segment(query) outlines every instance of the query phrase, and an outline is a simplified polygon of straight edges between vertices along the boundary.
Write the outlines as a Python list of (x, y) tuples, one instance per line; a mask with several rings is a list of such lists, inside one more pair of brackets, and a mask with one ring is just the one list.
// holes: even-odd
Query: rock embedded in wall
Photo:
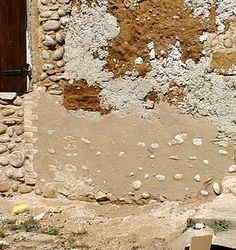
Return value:
[(62, 94), (61, 85), (62, 81), (61, 80), (64, 70), (63, 68), (65, 64), (64, 59), (63, 61), (64, 52), (65, 32), (68, 21), (71, 8), (70, 0), (62, 0), (58, 1), (48, 0), (40, 0), (38, 5), (39, 9), (39, 21), (41, 25), (41, 42), (40, 47), (42, 50), (41, 56), (42, 62), (42, 69), (40, 77), (40, 80), (44, 86), (48, 89), (50, 94), (58, 95)]
[(4, 93), (0, 95), (0, 159), (0, 193), (10, 194), (13, 192), (17, 192), (19, 187), (18, 180), (22, 183), (24, 190), (28, 190), (27, 192), (31, 191), (33, 184), (29, 187), (25, 181), (25, 177), (30, 173), (25, 171), (25, 162), (29, 160), (27, 159), (29, 156), (27, 151), (25, 148), (24, 123), (24, 118), (23, 97), (13, 95), (5, 97)]

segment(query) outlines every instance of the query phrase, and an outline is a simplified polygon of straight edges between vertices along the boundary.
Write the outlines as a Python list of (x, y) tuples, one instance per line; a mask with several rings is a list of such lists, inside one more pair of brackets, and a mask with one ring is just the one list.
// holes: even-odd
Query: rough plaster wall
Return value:
[[(204, 48), (201, 60), (197, 63), (190, 59), (183, 63), (181, 59), (181, 44), (178, 40), (175, 44), (168, 44), (169, 51), (162, 55), (162, 51), (159, 51), (152, 41), (147, 41), (147, 48), (151, 69), (144, 77), (139, 76), (138, 72), (128, 70), (124, 75), (117, 78), (113, 77), (113, 73), (107, 68), (108, 48), (121, 32), (118, 20), (109, 10), (109, 5), (112, 0), (107, 1), (103, 0), (94, 1), (78, 0), (38, 0), (38, 15), (39, 39), (34, 41), (38, 42), (39, 53), (40, 57), (35, 56), (34, 62), (37, 72), (41, 71), (40, 81), (48, 89), (50, 94), (61, 94), (64, 83), (72, 84), (84, 79), (89, 86), (98, 85), (101, 89), (100, 95), (101, 103), (105, 108), (117, 110), (123, 113), (134, 113), (142, 117), (150, 119), (158, 119), (151, 110), (157, 104), (147, 98), (149, 93), (155, 93), (160, 100), (166, 100), (170, 90), (170, 84), (175, 84), (172, 90), (176, 98), (175, 103), (183, 113), (206, 117), (217, 125), (220, 131), (226, 133), (232, 137), (236, 138), (236, 128), (235, 124), (236, 118), (236, 104), (235, 100), (236, 92), (235, 82), (236, 66), (235, 54), (236, 50), (236, 24), (235, 1), (231, 0), (218, 1), (214, 0), (183, 0), (187, 8), (192, 9), (192, 18), (200, 17), (203, 21), (209, 19), (211, 4), (216, 8), (217, 15), (215, 19), (217, 27), (217, 33), (211, 33), (203, 32), (199, 38), (199, 43), (202, 43)], [(125, 6), (132, 5), (135, 9), (140, 1), (124, 1)], [(185, 97), (178, 99), (177, 93), (180, 88), (184, 89)], [(137, 54), (136, 64), (142, 64), (142, 59)], [(222, 65), (228, 65), (222, 70)], [(46, 24), (50, 24), (49, 30)], [(182, 27), (187, 30), (190, 27)]]
[[(219, 127), (219, 130), (225, 132), (233, 137), (236, 137), (236, 104), (235, 69), (231, 70), (230, 75), (225, 75), (213, 72), (210, 68), (212, 53), (217, 50), (214, 46), (207, 46), (213, 39), (220, 36), (220, 34), (211, 35), (207, 33), (203, 34), (199, 39), (206, 44), (205, 56), (196, 64), (191, 59), (184, 63), (181, 60), (181, 53), (179, 43), (174, 44), (169, 46), (169, 54), (167, 58), (154, 56), (155, 49), (152, 43), (147, 44), (150, 51), (150, 59), (152, 70), (143, 78), (139, 77), (137, 72), (127, 72), (125, 76), (113, 80), (112, 73), (107, 71), (104, 67), (106, 63), (107, 49), (107, 43), (117, 35), (119, 31), (116, 20), (111, 14), (106, 13), (107, 2), (101, 1), (95, 7), (87, 5), (85, 0), (79, 10), (74, 7), (70, 20), (66, 38), (65, 57), (66, 62), (65, 69), (65, 77), (73, 84), (73, 80), (86, 79), (89, 85), (99, 83), (102, 89), (101, 96), (104, 105), (111, 106), (115, 109), (125, 113), (136, 113), (143, 117), (154, 119), (156, 118), (150, 110), (155, 104), (151, 101), (145, 102), (145, 97), (150, 91), (154, 91), (161, 95), (167, 94), (169, 83), (173, 82), (180, 86), (185, 86), (187, 93), (185, 101), (177, 104), (183, 113), (185, 113), (207, 117)], [(216, 4), (218, 16), (216, 17), (219, 33), (222, 33), (224, 29), (224, 21), (228, 18), (234, 16), (235, 2), (232, 0), (222, 1), (189, 1), (185, 3), (193, 8), (193, 16), (197, 16), (201, 15), (206, 19), (209, 14), (209, 8), (213, 2)], [(231, 51), (235, 49), (235, 26), (231, 28), (233, 45), (229, 47)], [(224, 40), (229, 37), (223, 34), (219, 39)], [(227, 50), (227, 48), (220, 46), (218, 41), (219, 50)], [(98, 52), (98, 58), (94, 57), (94, 52)]]

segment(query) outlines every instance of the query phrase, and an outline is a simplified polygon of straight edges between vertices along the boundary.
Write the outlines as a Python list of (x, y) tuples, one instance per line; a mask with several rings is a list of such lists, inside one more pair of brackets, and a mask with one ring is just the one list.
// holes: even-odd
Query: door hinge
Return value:
[(12, 70), (0, 70), (0, 77), (17, 76), (26, 77), (28, 77), (26, 76), (31, 77), (31, 69), (30, 65), (27, 64), (26, 66), (21, 69), (14, 70), (10, 69)]

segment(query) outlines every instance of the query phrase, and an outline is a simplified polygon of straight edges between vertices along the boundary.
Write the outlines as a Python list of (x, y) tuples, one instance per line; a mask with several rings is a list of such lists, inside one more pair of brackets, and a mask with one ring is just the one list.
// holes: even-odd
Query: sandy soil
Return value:
[[(158, 122), (152, 122), (129, 116), (122, 117), (117, 114), (113, 114), (97, 118), (91, 118), (79, 117), (74, 113), (69, 112), (59, 104), (57, 97), (42, 95), (38, 107), (35, 111), (40, 117), (35, 124), (38, 128), (38, 141), (36, 145), (39, 150), (35, 157), (35, 167), (40, 177), (48, 182), (53, 182), (57, 184), (63, 194), (71, 197), (101, 190), (106, 193), (111, 193), (117, 198), (125, 197), (127, 201), (139, 198), (144, 192), (150, 194), (154, 198), (163, 196), (171, 200), (182, 200), (192, 198), (198, 195), (200, 200), (206, 198), (199, 195), (201, 188), (209, 191), (209, 197), (213, 196), (212, 186), (203, 184), (210, 178), (219, 182), (227, 173), (228, 168), (232, 163), (233, 152), (231, 148), (225, 148), (229, 155), (222, 155), (218, 154), (219, 147), (212, 143), (217, 134), (216, 128), (202, 120), (180, 115), (174, 108), (164, 104), (160, 104), (155, 112), (159, 118)], [(169, 146), (168, 142), (172, 141), (175, 136), (183, 132), (187, 133), (187, 137), (183, 144)], [(140, 190), (134, 191), (131, 184), (138, 179), (144, 184)], [(193, 146), (192, 139), (200, 136), (203, 141), (203, 146)], [(174, 180), (174, 174), (183, 174), (183, 180)], [(165, 175), (165, 181), (158, 181), (155, 175)], [(193, 179), (198, 173), (201, 177), (200, 183)], [(159, 147), (155, 149), (150, 148), (152, 143), (158, 143)], [(210, 165), (204, 165), (202, 160), (208, 160)], [(189, 157), (197, 157), (196, 160), (189, 159)], [(177, 160), (169, 157), (180, 158)]]
[[(0, 247), (3, 242), (9, 245), (9, 250), (21, 249), (38, 250), (55, 249), (59, 250), (74, 249), (102, 249), (106, 250), (110, 249), (114, 250), (123, 249), (150, 249), (167, 250), (170, 241), (174, 241), (176, 237), (180, 236), (186, 228), (186, 222), (188, 217), (195, 213), (194, 207), (196, 203), (182, 205), (177, 202), (167, 202), (158, 205), (154, 203), (147, 206), (126, 206), (108, 205), (104, 206), (83, 202), (69, 201), (66, 199), (48, 199), (37, 197), (32, 193), (5, 199), (1, 198), (0, 209), (0, 225), (5, 220), (15, 220), (18, 225), (31, 216), (35, 218), (40, 215), (39, 225), (43, 227), (51, 227), (59, 230), (59, 234), (55, 236), (33, 232), (24, 232), (23, 230), (11, 231), (5, 230), (7, 236), (0, 242)], [(25, 203), (29, 205), (30, 210), (25, 213), (17, 215), (12, 215), (12, 208), (18, 203)], [(70, 236), (74, 232), (81, 232), (81, 227), (87, 232), (75, 237)], [(52, 212), (51, 207), (57, 208), (58, 213)]]

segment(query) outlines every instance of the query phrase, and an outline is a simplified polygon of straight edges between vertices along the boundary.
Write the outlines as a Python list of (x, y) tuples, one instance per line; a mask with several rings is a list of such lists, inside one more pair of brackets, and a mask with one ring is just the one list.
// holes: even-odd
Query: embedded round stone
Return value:
[(174, 177), (175, 180), (182, 180), (183, 178), (183, 174), (176, 174)]
[(232, 165), (231, 165), (228, 170), (230, 172), (228, 173), (232, 173), (236, 172), (236, 164)]
[(11, 165), (16, 168), (19, 168), (23, 166), (25, 160), (25, 156), (24, 153), (23, 153), (20, 151), (15, 151), (11, 153), (9, 159)]
[(8, 150), (6, 146), (4, 145), (0, 145), (0, 154), (4, 153)]
[(213, 185), (213, 190), (216, 195), (220, 195), (222, 192), (222, 188), (220, 184), (216, 182), (214, 182)]
[(157, 149), (159, 146), (159, 144), (157, 143), (151, 143), (151, 148), (153, 149)]
[(163, 175), (156, 175), (156, 179), (159, 181), (163, 181), (167, 178)]
[(210, 164), (209, 163), (209, 161), (205, 159), (204, 161), (203, 159), (203, 164), (206, 165)]
[(218, 151), (220, 155), (228, 155), (228, 152), (226, 150), (220, 149), (218, 150), (220, 151)]
[(56, 46), (56, 42), (51, 36), (47, 35), (46, 35), (43, 41), (43, 44), (48, 47), (55, 47)]
[(194, 176), (194, 180), (198, 182), (200, 182), (201, 178), (202, 177), (198, 174)]
[(45, 185), (42, 190), (42, 193), (45, 198), (56, 198), (58, 194), (58, 188), (55, 184), (51, 183), (49, 183)]
[(201, 146), (203, 143), (201, 138), (194, 138), (193, 141), (193, 145), (197, 146)]
[(7, 166), (9, 164), (9, 160), (4, 156), (0, 156), (0, 165), (3, 166)]
[(53, 59), (53, 60), (58, 61), (62, 59), (64, 54), (64, 48), (62, 47), (58, 49), (54, 52)]
[(145, 199), (150, 199), (151, 195), (148, 193), (142, 193), (142, 198)]
[(1, 124), (0, 127), (0, 135), (6, 133), (7, 129), (7, 126)]
[(208, 196), (209, 192), (208, 194), (208, 191), (204, 190), (201, 190), (200, 193), (202, 196)]
[(132, 188), (135, 190), (139, 190), (142, 186), (143, 185), (141, 181), (137, 180), (138, 181), (134, 181), (132, 184)]
[(55, 20), (49, 20), (45, 22), (42, 27), (44, 31), (55, 31), (60, 29), (60, 27), (61, 23)]

